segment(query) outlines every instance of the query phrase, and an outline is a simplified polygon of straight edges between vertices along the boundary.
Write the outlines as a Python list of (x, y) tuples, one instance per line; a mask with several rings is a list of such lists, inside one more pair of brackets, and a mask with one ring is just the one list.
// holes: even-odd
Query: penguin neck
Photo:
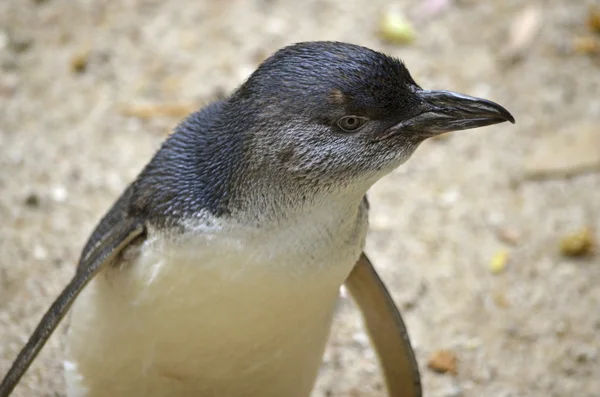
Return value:
[(297, 186), (293, 189), (266, 183), (253, 183), (253, 190), (242, 188), (236, 192), (234, 199), (230, 201), (231, 207), (231, 216), (242, 223), (263, 227), (303, 221), (310, 218), (331, 219), (333, 223), (345, 219), (351, 221), (356, 216), (367, 191), (350, 189), (331, 191), (315, 191)]

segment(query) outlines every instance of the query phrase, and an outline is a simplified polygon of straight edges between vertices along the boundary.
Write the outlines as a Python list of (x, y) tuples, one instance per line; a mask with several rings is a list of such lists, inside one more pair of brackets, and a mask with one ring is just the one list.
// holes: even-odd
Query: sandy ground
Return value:
[[(600, 256), (568, 260), (557, 250), (562, 236), (585, 227), (600, 231), (600, 171), (541, 180), (528, 178), (527, 169), (598, 154), (600, 129), (600, 63), (597, 57), (572, 52), (572, 39), (589, 34), (584, 23), (591, 1), (458, 0), (432, 19), (417, 24), (418, 41), (407, 47), (386, 45), (374, 34), (379, 14), (391, 4), (386, 1), (309, 1), (273, 0), (181, 1), (1, 0), (0, 11), (0, 375), (4, 372), (47, 306), (70, 277), (80, 249), (98, 219), (149, 158), (180, 116), (134, 117), (126, 113), (141, 104), (182, 104), (190, 109), (236, 87), (271, 51), (294, 41), (332, 39), (362, 44), (402, 57), (422, 87), (451, 89), (496, 100), (511, 109), (518, 122), (458, 134), (422, 145), (410, 162), (375, 186), (370, 195), (372, 210), (368, 252), (403, 312), (418, 355), (427, 396), (452, 397), (600, 396)], [(342, 303), (314, 396), (384, 396), (383, 383), (357, 313), (347, 298)], [(61, 334), (51, 340), (14, 394), (18, 396), (62, 396)], [(500, 55), (507, 45), (511, 28), (526, 12), (525, 5), (537, 5), (542, 29), (527, 47), (522, 61), (508, 65)], [(429, 357), (438, 349), (450, 349), (458, 358), (458, 375), (434, 373), (426, 367)], [(500, 275), (489, 272), (490, 259), (504, 249), (510, 258)], [(589, 142), (569, 152), (557, 139), (573, 143), (588, 133)], [(398, 4), (413, 16), (417, 0)], [(547, 154), (536, 161), (534, 152), (545, 147)]]

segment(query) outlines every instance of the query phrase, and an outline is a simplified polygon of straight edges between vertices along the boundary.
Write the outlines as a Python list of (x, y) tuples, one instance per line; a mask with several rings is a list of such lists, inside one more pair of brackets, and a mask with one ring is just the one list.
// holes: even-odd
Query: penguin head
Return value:
[(294, 180), (322, 186), (361, 183), (369, 185), (407, 160), (422, 141), (445, 132), (474, 128), (515, 120), (508, 111), (494, 102), (449, 91), (432, 91), (422, 89), (414, 80), (406, 67), (400, 60), (360, 46), (336, 42), (305, 42), (283, 48), (266, 60), (229, 99), (238, 117), (247, 118), (252, 149), (255, 153), (255, 160)]

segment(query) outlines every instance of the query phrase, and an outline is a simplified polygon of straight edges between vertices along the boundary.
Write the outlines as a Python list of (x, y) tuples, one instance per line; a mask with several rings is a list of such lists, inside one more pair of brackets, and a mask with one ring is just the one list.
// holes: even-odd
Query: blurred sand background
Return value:
[[(371, 230), (367, 250), (402, 311), (421, 365), (426, 397), (600, 397), (600, 254), (597, 250), (577, 259), (560, 254), (562, 238), (589, 227), (597, 246), (600, 229), (600, 38), (586, 23), (595, 0), (498, 1), (270, 0), (175, 1), (141, 0), (1, 0), (0, 13), (0, 375), (4, 373), (48, 305), (72, 275), (81, 247), (99, 218), (142, 167), (183, 114), (236, 87), (269, 54), (283, 45), (303, 40), (340, 40), (364, 45), (401, 57), (422, 87), (450, 89), (495, 100), (512, 111), (518, 122), (454, 134), (424, 144), (407, 164), (376, 185), (371, 192)], [(344, 298), (340, 308), (314, 396), (385, 396), (375, 359), (351, 301)], [(15, 392), (15, 396), (63, 396), (61, 332), (56, 333)], [(396, 5), (414, 25), (417, 40), (404, 46), (383, 42), (376, 31), (381, 15)], [(427, 364), (438, 350), (446, 350), (457, 359), (456, 373), (435, 373)]]

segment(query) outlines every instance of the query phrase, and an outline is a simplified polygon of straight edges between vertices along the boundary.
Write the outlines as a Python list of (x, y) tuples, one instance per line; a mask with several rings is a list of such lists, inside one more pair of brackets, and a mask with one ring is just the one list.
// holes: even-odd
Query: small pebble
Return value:
[(51, 191), (51, 195), (52, 199), (56, 202), (61, 203), (66, 201), (68, 197), (68, 193), (65, 187), (63, 186), (55, 186)]
[(89, 61), (89, 51), (85, 51), (74, 55), (71, 59), (70, 68), (73, 73), (80, 74), (85, 72), (87, 68)]
[(512, 229), (501, 228), (496, 231), (496, 235), (499, 240), (506, 244), (508, 244), (514, 246), (518, 245), (520, 239), (520, 235), (517, 231)]
[(504, 271), (509, 258), (509, 253), (505, 250), (501, 250), (496, 253), (492, 258), (489, 264), (489, 269), (492, 274), (498, 274)]
[(594, 245), (592, 231), (588, 228), (584, 228), (576, 232), (563, 237), (560, 243), (560, 251), (562, 255), (569, 257), (580, 257), (589, 255), (593, 252)]
[(492, 211), (487, 214), (486, 219), (486, 220), (490, 225), (494, 226), (498, 226), (504, 223), (506, 218), (505, 214), (499, 211)]
[(449, 373), (453, 375), (457, 375), (457, 358), (454, 352), (447, 350), (438, 350), (431, 356), (428, 362), (428, 368), (436, 372), (441, 373)]
[(25, 202), (26, 206), (33, 208), (35, 208), (39, 207), (40, 203), (40, 199), (38, 195), (35, 193), (31, 193), (26, 197)]
[(33, 253), (34, 258), (41, 261), (41, 260), (45, 260), (48, 256), (47, 251), (44, 247), (38, 244), (34, 246)]
[(447, 190), (442, 193), (441, 198), (442, 203), (446, 205), (450, 205), (456, 203), (460, 198), (460, 192), (456, 189), (452, 188)]

